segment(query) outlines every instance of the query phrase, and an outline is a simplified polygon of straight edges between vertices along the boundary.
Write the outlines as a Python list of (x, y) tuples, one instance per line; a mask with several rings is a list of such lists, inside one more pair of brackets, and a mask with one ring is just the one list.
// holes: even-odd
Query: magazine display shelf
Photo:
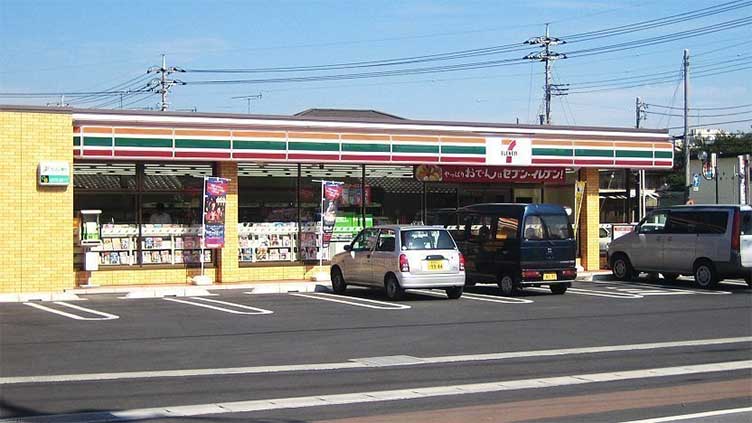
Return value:
[[(141, 250), (143, 264), (166, 264), (201, 263), (201, 226), (174, 225), (144, 224), (141, 230)], [(203, 252), (203, 263), (211, 262), (211, 250), (206, 248)]]
[(297, 224), (290, 222), (267, 222), (263, 223), (238, 223), (239, 247), (239, 262), (266, 262), (295, 261), (298, 248), (298, 233)]

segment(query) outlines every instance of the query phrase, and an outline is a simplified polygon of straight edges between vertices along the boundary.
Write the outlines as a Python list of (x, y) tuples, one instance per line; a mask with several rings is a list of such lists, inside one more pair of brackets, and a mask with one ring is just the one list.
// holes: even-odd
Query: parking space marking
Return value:
[[(509, 297), (491, 295), (472, 293), (464, 292), (460, 299), (465, 299), (498, 303), (511, 304), (524, 304), (533, 303), (534, 301), (526, 299)], [(407, 291), (421, 294), (444, 298), (448, 297), (444, 294), (428, 290), (411, 289)]]
[[(320, 300), (327, 301), (361, 307), (385, 310), (399, 310), (410, 309), (411, 306), (395, 303), (391, 303), (355, 297), (345, 297), (338, 295), (323, 293), (308, 294), (296, 293), (290, 293), (289, 295)], [(344, 300), (343, 298), (347, 298), (365, 303)]]
[(22, 304), (29, 306), (45, 311), (77, 320), (94, 321), (111, 320), (118, 319), (119, 316), (108, 313), (95, 310), (59, 301), (53, 302), (53, 304), (81, 311), (102, 317), (87, 317), (55, 309), (41, 304), (28, 302)]
[(633, 293), (640, 295), (678, 295), (687, 294), (710, 295), (729, 295), (733, 293), (728, 291), (708, 290), (707, 291), (690, 289), (670, 287), (658, 286), (649, 283), (637, 282), (626, 282), (604, 281), (593, 281), (594, 283), (605, 284), (629, 287), (630, 286), (645, 287), (643, 288), (621, 288), (607, 287), (613, 289), (622, 290), (626, 292)]
[(689, 420), (733, 414), (746, 413), (752, 412), (752, 407), (743, 407), (745, 408), (728, 409), (688, 414), (645, 419), (641, 420), (635, 420), (622, 423), (663, 423), (684, 420)]
[[(643, 296), (629, 293), (612, 292), (593, 290), (577, 288), (569, 288), (566, 292), (576, 295), (594, 296), (601, 297), (624, 299), (637, 299), (644, 298)], [(529, 288), (524, 288), (527, 289), (541, 292), (550, 292), (550, 290), (544, 288), (534, 287)]]
[[(163, 298), (164, 300), (196, 306), (220, 311), (228, 313), (244, 315), (259, 315), (272, 314), (275, 312), (268, 310), (240, 304), (200, 297), (187, 297), (188, 299), (167, 298)], [(252, 310), (250, 311), (240, 311), (204, 303), (202, 302), (208, 302), (245, 310)]]

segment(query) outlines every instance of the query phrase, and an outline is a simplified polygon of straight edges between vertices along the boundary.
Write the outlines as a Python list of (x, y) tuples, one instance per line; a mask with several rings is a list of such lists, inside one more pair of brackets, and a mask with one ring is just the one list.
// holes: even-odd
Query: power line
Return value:
[[(715, 107), (693, 107), (692, 110), (726, 110), (752, 107), (752, 103), (746, 104), (733, 106)], [(649, 103), (648, 105), (652, 107), (662, 108), (667, 109), (680, 109), (672, 106), (659, 105)]]
[[(752, 110), (748, 110), (746, 111), (731, 113), (718, 114), (704, 115), (697, 114), (692, 116), (698, 118), (717, 117), (736, 116), (741, 115), (748, 114), (752, 113)], [(669, 116), (680, 117), (684, 115), (659, 112), (646, 111), (647, 113), (656, 115)], [(696, 109), (690, 108), (690, 112)]]
[[(690, 128), (694, 128), (708, 126), (728, 124), (739, 123), (752, 122), (752, 117), (751, 119), (735, 120), (730, 121), (714, 122), (707, 123), (701, 124), (691, 125), (687, 126)], [(684, 127), (682, 126), (675, 126), (677, 127), (673, 127), (665, 128), (670, 130), (675, 129), (680, 129)]]

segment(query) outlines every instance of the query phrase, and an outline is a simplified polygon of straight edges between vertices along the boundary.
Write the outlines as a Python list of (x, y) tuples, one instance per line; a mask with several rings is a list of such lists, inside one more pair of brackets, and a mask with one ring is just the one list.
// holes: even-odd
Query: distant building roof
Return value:
[(374, 110), (364, 109), (366, 110), (350, 109), (334, 109), (312, 108), (295, 114), (294, 116), (302, 117), (337, 118), (356, 119), (373, 120), (377, 120), (381, 121), (386, 120), (406, 120), (406, 119), (398, 116)]

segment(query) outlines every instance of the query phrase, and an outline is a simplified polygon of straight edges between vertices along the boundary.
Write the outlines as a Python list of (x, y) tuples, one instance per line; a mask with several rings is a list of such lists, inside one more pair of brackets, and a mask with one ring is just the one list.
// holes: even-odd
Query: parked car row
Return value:
[(355, 285), (384, 288), (389, 299), (401, 299), (406, 289), (415, 288), (445, 289), (449, 298), (460, 298), (465, 286), (486, 283), (497, 283), (503, 295), (511, 295), (517, 290), (532, 286), (549, 286), (553, 294), (564, 294), (577, 275), (575, 266), (576, 246), (573, 231), (564, 208), (556, 205), (514, 204), (493, 203), (469, 206), (445, 214), (443, 224), (434, 226), (390, 225), (363, 229), (346, 249), (332, 258), (331, 275), (333, 291), (343, 293), (348, 285)]
[(682, 275), (692, 275), (698, 288), (711, 288), (725, 278), (744, 278), (752, 288), (752, 208), (748, 205), (695, 205), (691, 206), (678, 206), (654, 210), (643, 219), (633, 232), (612, 241), (608, 249), (608, 260), (615, 279), (630, 280), (641, 272), (647, 272), (651, 278), (657, 278), (659, 273), (669, 280), (673, 280)]

